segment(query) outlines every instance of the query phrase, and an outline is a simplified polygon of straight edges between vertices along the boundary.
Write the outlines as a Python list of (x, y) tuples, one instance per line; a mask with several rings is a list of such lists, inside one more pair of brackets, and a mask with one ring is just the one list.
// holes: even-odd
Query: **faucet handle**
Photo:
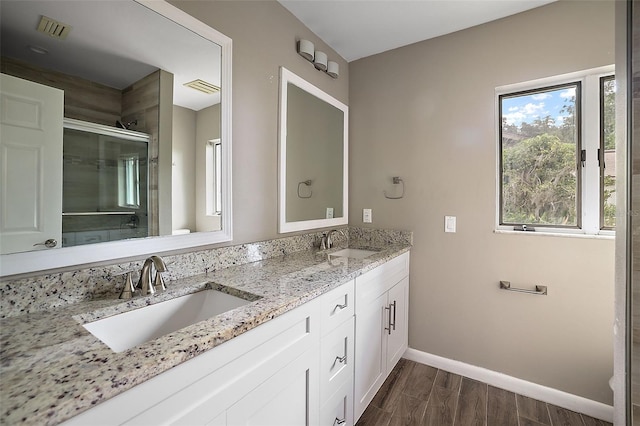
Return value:
[(123, 288), (119, 296), (120, 299), (131, 299), (135, 291), (135, 289), (134, 285), (132, 281), (131, 272), (133, 271), (127, 271), (126, 274), (125, 283)]
[(330, 241), (328, 236), (326, 232), (323, 232), (320, 238), (320, 244), (319, 246), (320, 250), (325, 250), (329, 248), (328, 242)]

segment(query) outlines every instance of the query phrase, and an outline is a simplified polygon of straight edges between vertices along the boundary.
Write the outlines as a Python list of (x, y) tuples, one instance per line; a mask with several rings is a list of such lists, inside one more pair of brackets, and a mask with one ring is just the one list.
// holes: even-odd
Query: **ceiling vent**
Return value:
[(58, 21), (54, 20), (43, 15), (39, 23), (37, 30), (53, 38), (62, 40), (66, 38), (70, 31), (71, 31), (72, 27), (68, 25)]
[(211, 94), (216, 93), (220, 91), (220, 87), (208, 82), (199, 79), (192, 81), (184, 84), (184, 86), (192, 88), (199, 91), (207, 94)]

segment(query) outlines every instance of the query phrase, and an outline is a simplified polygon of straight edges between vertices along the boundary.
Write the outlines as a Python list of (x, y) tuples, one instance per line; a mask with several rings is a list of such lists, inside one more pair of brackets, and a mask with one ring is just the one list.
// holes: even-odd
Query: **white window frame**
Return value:
[[(614, 74), (615, 70), (614, 64), (596, 68), (514, 84), (497, 87), (495, 91), (495, 115), (496, 165), (496, 201), (495, 230), (499, 233), (534, 234), (543, 235), (580, 236), (593, 236), (611, 237), (615, 236), (615, 230), (609, 229), (600, 229), (600, 172), (597, 153), (600, 146), (600, 78)], [(586, 150), (586, 157), (585, 166), (581, 168), (581, 228), (563, 228), (538, 225), (534, 225), (535, 232), (515, 231), (513, 225), (500, 225), (501, 195), (500, 169), (502, 156), (500, 138), (501, 121), (500, 112), (500, 96), (518, 92), (538, 89), (575, 82), (581, 82), (581, 103), (580, 107), (581, 115), (580, 125), (581, 137), (581, 149)]]
[(206, 180), (205, 186), (206, 216), (219, 216), (222, 211), (222, 194), (221, 179), (222, 157), (221, 151), (222, 147), (220, 138), (212, 140), (208, 140), (205, 149), (205, 170)]

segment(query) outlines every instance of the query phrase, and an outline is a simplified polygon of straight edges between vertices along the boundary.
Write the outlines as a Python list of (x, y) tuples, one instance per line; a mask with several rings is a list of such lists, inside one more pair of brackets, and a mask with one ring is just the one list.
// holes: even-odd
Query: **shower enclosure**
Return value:
[(63, 142), (63, 210), (62, 224), (63, 247), (142, 237), (148, 237), (149, 135), (138, 132), (69, 119), (65, 119)]

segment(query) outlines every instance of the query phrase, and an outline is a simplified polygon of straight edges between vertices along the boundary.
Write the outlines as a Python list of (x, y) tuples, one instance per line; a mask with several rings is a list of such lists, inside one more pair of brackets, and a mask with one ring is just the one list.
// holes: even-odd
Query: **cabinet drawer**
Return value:
[(354, 315), (355, 308), (354, 289), (354, 282), (353, 280), (329, 292), (322, 296), (321, 321), (321, 334), (325, 335), (333, 330), (337, 326), (342, 323), (350, 317)]
[(358, 299), (356, 309), (357, 312), (361, 303), (366, 305), (371, 301), (376, 299), (391, 288), (405, 277), (409, 276), (409, 253), (407, 252), (372, 270), (356, 278), (356, 290)]
[(352, 381), (354, 369), (354, 318), (350, 317), (347, 321), (340, 325), (322, 339), (321, 343), (320, 366), (320, 394), (321, 402), (325, 401), (339, 389), (341, 385), (347, 381)]
[(333, 395), (325, 402), (320, 411), (320, 426), (351, 426), (354, 424), (353, 411), (353, 384), (351, 380), (346, 382), (339, 388), (337, 392)]

